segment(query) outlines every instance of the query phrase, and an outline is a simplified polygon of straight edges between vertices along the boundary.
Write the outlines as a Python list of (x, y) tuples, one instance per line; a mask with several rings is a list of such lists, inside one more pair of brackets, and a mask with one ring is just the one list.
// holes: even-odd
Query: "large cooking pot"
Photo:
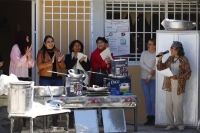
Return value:
[(33, 94), (33, 87), (32, 87), (34, 82), (28, 82), (22, 81), (24, 82), (12, 82), (11, 81), (10, 86), (8, 90), (8, 113), (18, 114), (22, 114), (31, 109), (32, 108)]
[(166, 30), (192, 30), (196, 25), (196, 23), (191, 21), (181, 20), (166, 19), (162, 21), (161, 24)]

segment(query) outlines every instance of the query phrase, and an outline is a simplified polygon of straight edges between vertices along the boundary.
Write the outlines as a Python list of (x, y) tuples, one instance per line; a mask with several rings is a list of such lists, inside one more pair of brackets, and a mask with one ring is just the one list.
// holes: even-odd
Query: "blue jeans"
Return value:
[(62, 86), (63, 84), (62, 83), (62, 79), (53, 79), (55, 80), (44, 79), (40, 78), (39, 81), (40, 86)]
[(155, 79), (151, 79), (149, 84), (147, 84), (145, 83), (145, 79), (141, 79), (141, 83), (145, 99), (146, 104), (146, 108), (147, 116), (153, 115), (154, 117), (155, 115)]

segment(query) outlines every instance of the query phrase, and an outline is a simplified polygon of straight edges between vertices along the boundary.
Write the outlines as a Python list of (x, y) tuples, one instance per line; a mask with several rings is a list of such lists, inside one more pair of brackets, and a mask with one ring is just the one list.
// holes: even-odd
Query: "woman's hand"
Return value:
[(150, 79), (148, 78), (146, 78), (145, 83), (148, 84), (150, 83)]
[(110, 66), (110, 60), (111, 62), (110, 57), (107, 57), (105, 60), (105, 62), (107, 66), (108, 69)]
[(158, 57), (158, 61), (161, 62), (162, 62), (163, 54), (163, 52), (159, 53), (159, 55), (162, 55)]
[(27, 46), (26, 52), (25, 55), (29, 61), (32, 57), (32, 43), (30, 47)]
[(84, 61), (84, 60), (87, 58), (83, 56), (79, 61), (80, 62)]
[(176, 75), (169, 77), (173, 79), (176, 80), (178, 79)]
[(150, 75), (153, 76), (155, 75), (155, 70), (151, 70)]
[(110, 57), (107, 57), (105, 60), (105, 62), (107, 65), (110, 64), (110, 60), (111, 62)]
[(63, 60), (64, 56), (64, 55), (60, 53), (59, 57), (58, 58), (58, 62), (61, 62)]
[(0, 67), (4, 65), (2, 64), (5, 62), (0, 62)]

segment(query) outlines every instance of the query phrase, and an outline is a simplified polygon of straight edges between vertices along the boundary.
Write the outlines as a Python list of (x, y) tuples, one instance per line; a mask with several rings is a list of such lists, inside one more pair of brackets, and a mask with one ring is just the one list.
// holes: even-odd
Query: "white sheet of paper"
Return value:
[(108, 57), (110, 57), (111, 60), (113, 60), (112, 56), (111, 55), (110, 49), (107, 47), (104, 51), (100, 53), (101, 58), (104, 60)]
[(171, 71), (168, 67), (167, 69), (159, 71), (157, 72), (160, 74), (167, 77), (173, 76), (172, 72)]
[(76, 69), (77, 67), (77, 69), (85, 71), (84, 69), (79, 62), (79, 61), (83, 56), (86, 57), (84, 60), (86, 63), (87, 61), (87, 55), (85, 55), (82, 53), (78, 52), (77, 59), (78, 57), (77, 64)]

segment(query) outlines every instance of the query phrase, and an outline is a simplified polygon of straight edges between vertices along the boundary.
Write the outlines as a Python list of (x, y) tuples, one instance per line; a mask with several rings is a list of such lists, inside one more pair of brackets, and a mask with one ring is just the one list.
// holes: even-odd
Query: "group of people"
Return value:
[(143, 51), (140, 58), (141, 76), (141, 84), (145, 99), (147, 117), (147, 121), (143, 124), (146, 125), (154, 125), (155, 123), (155, 73), (156, 67), (158, 71), (168, 68), (172, 71), (173, 76), (169, 77), (164, 77), (164, 80), (162, 89), (166, 91), (166, 104), (167, 124), (168, 124), (165, 130), (170, 130), (174, 128), (176, 125), (179, 130), (184, 130), (183, 117), (183, 96), (185, 91), (186, 81), (190, 78), (191, 74), (191, 70), (189, 62), (186, 56), (185, 55), (183, 46), (181, 42), (177, 41), (173, 41), (173, 42), (170, 48), (171, 52), (171, 56), (164, 62), (162, 60), (163, 56), (163, 52), (159, 53), (159, 55), (157, 63), (156, 62), (156, 40), (151, 38), (148, 42), (147, 46), (148, 50), (147, 51)]
[[(61, 74), (47, 72), (50, 71), (61, 72), (62, 69), (74, 69), (77, 74), (83, 73), (91, 70), (95, 72), (99, 69), (108, 71), (110, 74), (111, 62), (110, 58), (106, 58), (104, 61), (99, 54), (108, 47), (108, 41), (103, 37), (98, 37), (96, 41), (97, 47), (95, 51), (91, 54), (91, 58), (85, 61), (85, 56), (78, 60), (78, 55), (79, 52), (83, 53), (84, 46), (82, 42), (78, 40), (72, 41), (69, 47), (70, 54), (65, 55), (61, 53), (59, 49), (55, 47), (55, 42), (53, 36), (47, 35), (44, 39), (42, 47), (38, 52), (36, 61), (37, 67), (39, 71), (38, 73), (39, 77), (39, 86), (63, 86), (63, 82)], [(17, 32), (15, 44), (12, 48), (10, 55), (10, 61), (9, 74), (13, 73), (17, 76), (19, 80), (26, 81), (30, 80), (29, 77), (28, 70), (34, 66), (35, 62), (32, 57), (32, 47), (34, 47), (30, 42), (28, 33), (22, 30)], [(53, 126), (58, 126), (57, 120), (58, 116), (53, 114), (52, 119)], [(74, 127), (73, 118), (73, 113), (70, 113), (70, 120), (69, 127)], [(76, 69), (77, 61), (79, 62), (85, 71), (80, 70)], [(26, 119), (23, 119), (24, 121), (23, 129), (26, 130)], [(93, 85), (93, 78), (90, 78), (90, 84)], [(103, 80), (102, 83), (103, 85)]]
[[(170, 68), (174, 76), (169, 77), (165, 77), (162, 89), (166, 91), (167, 100), (166, 101), (166, 105), (167, 121), (168, 125), (164, 130), (169, 130), (177, 126), (179, 130), (184, 130), (183, 119), (183, 104), (182, 106), (183, 95), (185, 91), (186, 80), (188, 80), (191, 74), (190, 64), (188, 60), (185, 56), (184, 49), (181, 42), (174, 41), (171, 46), (171, 56), (164, 62), (162, 62), (163, 53), (159, 53), (160, 55), (156, 64), (156, 43), (155, 39), (149, 39), (147, 46), (148, 50), (142, 52), (140, 59), (141, 73), (141, 84), (145, 99), (146, 105), (147, 120), (144, 125), (155, 125), (155, 75), (156, 67), (158, 71), (159, 70), (163, 70), (167, 68)], [(86, 62), (84, 55), (79, 61), (78, 58), (78, 54), (79, 52), (83, 53), (84, 46), (82, 42), (78, 40), (73, 40), (69, 46), (70, 53), (65, 55), (61, 53), (59, 49), (55, 47), (54, 37), (47, 35), (44, 39), (43, 43), (42, 48), (38, 51), (36, 64), (39, 71), (38, 73), (39, 77), (39, 86), (62, 86), (63, 84), (61, 75), (56, 73), (51, 73), (47, 71), (61, 72), (62, 69), (74, 69), (76, 73), (80, 74), (91, 70), (91, 68), (94, 73), (100, 70), (110, 73), (111, 63), (111, 59), (107, 57), (104, 61), (99, 54), (108, 47), (108, 41), (103, 37), (98, 37), (96, 41), (97, 47), (95, 51), (91, 55), (90, 60), (87, 58)], [(19, 80), (25, 81), (29, 81), (29, 75), (28, 70), (34, 66), (35, 62), (32, 57), (32, 47), (34, 47), (30, 42), (28, 33), (25, 31), (18, 31), (15, 42), (10, 54), (10, 61), (9, 74), (13, 73), (17, 76)], [(69, 128), (74, 126), (73, 120), (74, 120), (72, 112), (69, 116)], [(53, 126), (57, 126), (57, 115), (53, 115), (52, 120)], [(77, 62), (78, 60), (79, 62), (85, 71), (77, 69), (76, 70)], [(93, 75), (91, 75), (90, 82), (90, 86), (93, 85), (94, 79)], [(26, 119), (23, 119), (24, 121), (23, 129), (26, 129)], [(0, 57), (0, 67), (4, 64)]]

